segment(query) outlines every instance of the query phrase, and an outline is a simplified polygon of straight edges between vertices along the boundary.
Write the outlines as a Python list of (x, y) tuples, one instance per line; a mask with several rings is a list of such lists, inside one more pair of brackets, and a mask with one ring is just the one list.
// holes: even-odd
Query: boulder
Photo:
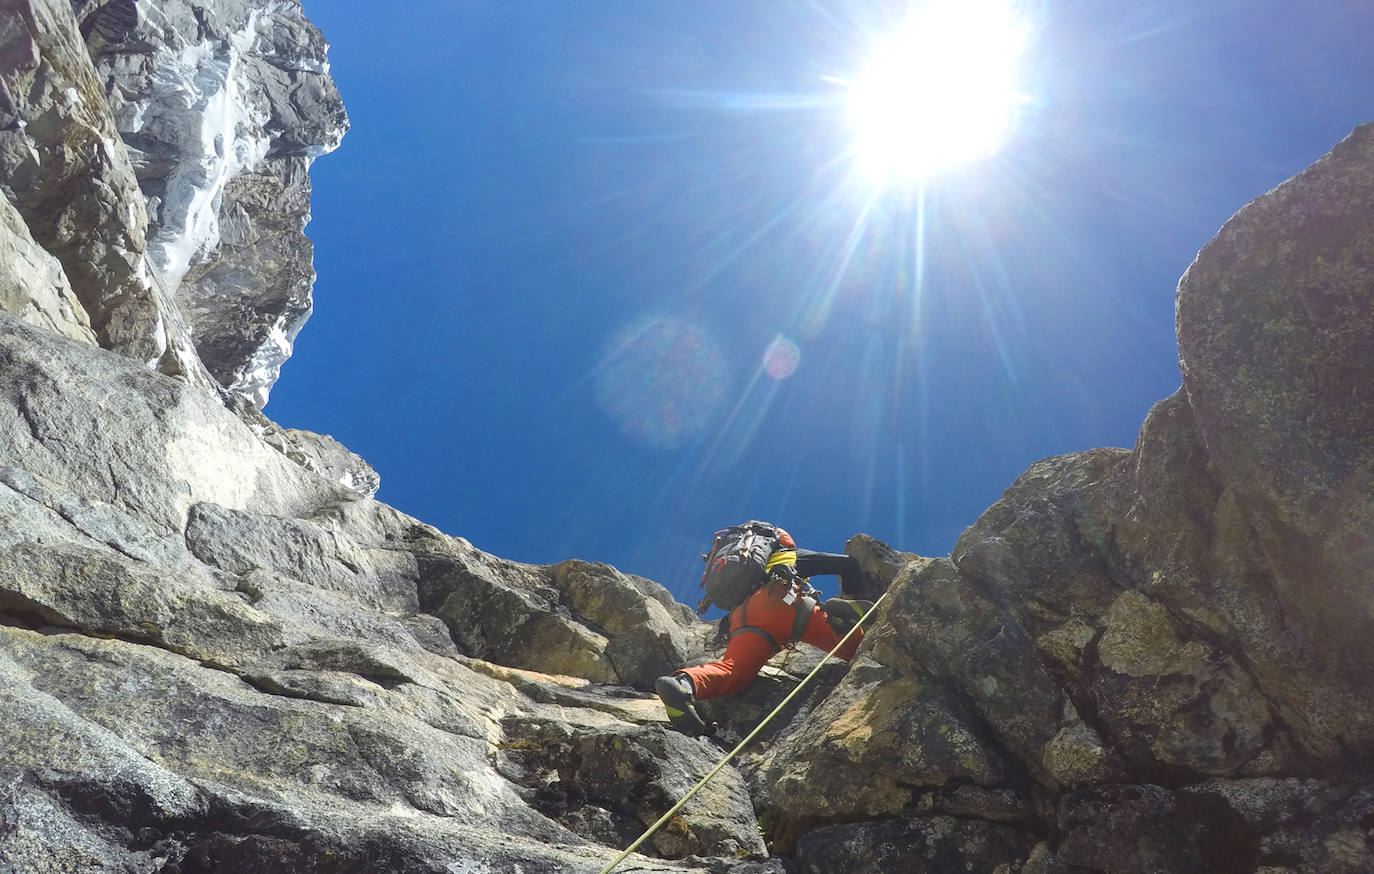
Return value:
[(1374, 386), (1367, 374), (1374, 357), (1374, 129), (1374, 124), (1360, 127), (1313, 166), (1246, 206), (1204, 247), (1179, 284), (1177, 311), (1182, 380), (1210, 465), (1258, 544), (1258, 567), (1290, 624), (1302, 630), (1301, 658), (1345, 689), (1365, 692), (1355, 712), (1344, 712), (1335, 695), (1305, 705), (1310, 714), (1301, 732), (1322, 756), (1338, 754), (1332, 742), (1338, 733), (1350, 746), (1367, 751), (1374, 737), (1368, 706), (1368, 666), (1374, 657), (1374, 597), (1368, 572), (1374, 561)]
[(497, 559), (463, 544), (422, 557), (420, 595), (422, 608), (446, 621), (457, 645), (466, 653), (509, 666), (580, 677), (601, 683), (618, 683), (649, 691), (655, 678), (687, 663), (701, 651), (692, 627), (703, 625), (679, 604), (672, 610), (664, 603), (672, 599), (659, 584), (623, 575), (609, 566), (572, 560), (545, 568)]
[[(722, 754), (715, 746), (657, 725), (629, 730), (621, 728), (590, 728), (571, 731), (563, 725), (522, 719), (506, 722), (505, 767), (514, 770), (520, 783), (534, 790), (534, 807), (592, 839), (606, 837), (626, 846), (686, 796), (718, 762)], [(747, 788), (738, 773), (727, 767), (706, 784), (651, 840), (653, 850), (669, 859), (689, 856), (754, 857), (766, 855)]]
[(606, 656), (622, 682), (643, 690), (652, 689), (655, 678), (683, 666), (691, 655), (685, 626), (699, 624), (680, 604), (670, 608), (662, 599), (671, 597), (662, 586), (644, 579), (633, 580), (607, 565), (574, 560), (569, 560), (547, 568), (548, 577), (560, 591), (574, 614), (607, 635)]

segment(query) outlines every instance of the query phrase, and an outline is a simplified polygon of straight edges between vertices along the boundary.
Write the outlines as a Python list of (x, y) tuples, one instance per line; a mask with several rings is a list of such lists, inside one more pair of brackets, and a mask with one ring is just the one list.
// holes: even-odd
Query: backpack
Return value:
[(706, 594), (698, 605), (698, 615), (704, 614), (710, 605), (714, 604), (729, 612), (743, 603), (766, 581), (766, 565), (771, 555), (782, 545), (791, 540), (790, 536), (771, 524), (758, 521), (750, 521), (717, 532), (710, 552), (704, 556), (707, 563), (700, 583)]

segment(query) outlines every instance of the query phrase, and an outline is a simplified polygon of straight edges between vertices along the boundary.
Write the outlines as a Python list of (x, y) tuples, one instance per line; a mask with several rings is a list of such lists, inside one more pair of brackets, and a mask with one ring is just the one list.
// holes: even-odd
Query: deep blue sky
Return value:
[[(835, 77), (857, 74), (872, 42), (898, 22), (908, 4), (769, 0), (409, 0), (305, 0), (305, 10), (330, 41), (332, 70), (353, 122), (340, 150), (314, 164), (315, 308), (265, 412), (282, 424), (331, 434), (370, 461), (383, 477), (379, 498), (491, 553), (530, 563), (586, 557), (654, 578), (693, 604), (702, 552), (715, 528), (750, 517), (786, 525), (804, 547), (835, 551), (860, 531), (905, 550), (938, 556), (1036, 458), (1098, 446), (1130, 446), (1149, 407), (1179, 387), (1172, 317), (1175, 285), (1195, 254), (1237, 208), (1308, 165), (1374, 113), (1374, 5), (1335, 0), (1045, 2), (1035, 15), (1039, 35), (1022, 63), (1029, 102), (1003, 152), (909, 193), (890, 192), (869, 207), (852, 181)], [(759, 372), (765, 347), (781, 334), (801, 351), (796, 373), (780, 381)]]

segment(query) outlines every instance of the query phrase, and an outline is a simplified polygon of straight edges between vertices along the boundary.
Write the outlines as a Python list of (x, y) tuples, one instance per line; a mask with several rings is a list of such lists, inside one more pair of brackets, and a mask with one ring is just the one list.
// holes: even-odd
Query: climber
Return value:
[[(712, 602), (728, 610), (728, 642), (723, 656), (717, 661), (684, 669), (657, 679), (655, 689), (666, 708), (670, 723), (681, 732), (695, 736), (714, 732), (696, 710), (695, 702), (737, 692), (747, 687), (774, 653), (799, 641), (829, 652), (872, 606), (871, 602), (853, 599), (852, 593), (863, 591), (864, 574), (857, 560), (847, 555), (798, 549), (787, 531), (767, 523), (750, 522), (717, 533), (702, 582), (708, 593), (697, 610), (701, 615)], [(838, 575), (842, 594), (818, 606), (807, 579), (815, 575)], [(739, 580), (750, 579), (748, 584), (712, 586), (716, 572), (728, 567), (736, 570)], [(861, 627), (835, 654), (847, 661), (854, 655), (864, 635)]]

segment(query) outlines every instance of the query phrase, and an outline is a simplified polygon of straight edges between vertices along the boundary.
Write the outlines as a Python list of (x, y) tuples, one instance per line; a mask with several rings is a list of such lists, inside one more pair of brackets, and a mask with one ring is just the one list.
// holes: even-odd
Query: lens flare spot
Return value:
[(763, 362), (765, 370), (769, 376), (776, 380), (786, 379), (795, 372), (800, 362), (801, 355), (798, 346), (789, 339), (779, 336), (770, 343), (765, 352)]
[(653, 448), (677, 449), (698, 437), (715, 418), (725, 401), (727, 390), (727, 367), (717, 347), (700, 327), (674, 319), (660, 318), (637, 323), (621, 331), (608, 346), (600, 361), (595, 382), (596, 400), (628, 438)]

